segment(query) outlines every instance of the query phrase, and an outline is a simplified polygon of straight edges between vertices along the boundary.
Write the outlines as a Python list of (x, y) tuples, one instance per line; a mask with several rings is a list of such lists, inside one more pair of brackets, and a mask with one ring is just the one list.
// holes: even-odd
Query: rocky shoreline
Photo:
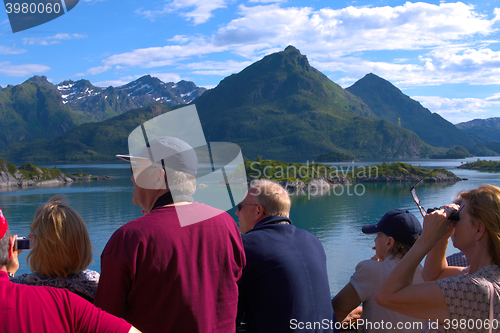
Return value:
[[(338, 186), (360, 183), (415, 183), (422, 179), (422, 177), (412, 175), (410, 176), (403, 176), (377, 175), (379, 176), (365, 177), (361, 177), (353, 179), (343, 176), (337, 176), (333, 178), (321, 177), (312, 179), (306, 182), (297, 179), (295, 180), (287, 180), (279, 182), (284, 188), (293, 193), (307, 192), (322, 192), (327, 191)], [(449, 183), (463, 180), (462, 179), (453, 174), (447, 174), (439, 172), (438, 174), (432, 177), (429, 177), (424, 180), (425, 183)], [(255, 179), (248, 178), (248, 183)]]
[(19, 187), (44, 186), (54, 186), (66, 184), (67, 185), (77, 181), (105, 180), (114, 178), (115, 177), (100, 175), (101, 176), (85, 175), (68, 175), (55, 168), (53, 169), (38, 167), (31, 164), (24, 164), (19, 168), (0, 159), (0, 188)]

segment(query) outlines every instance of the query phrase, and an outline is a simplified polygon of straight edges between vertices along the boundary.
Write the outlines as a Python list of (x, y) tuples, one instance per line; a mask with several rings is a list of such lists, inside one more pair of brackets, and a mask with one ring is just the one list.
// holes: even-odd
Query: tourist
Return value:
[[(92, 261), (92, 247), (87, 229), (82, 217), (59, 196), (54, 196), (45, 204), (37, 209), (34, 216), (34, 220), (31, 225), (31, 231), (30, 236), (34, 244), (27, 257), (27, 261), (32, 273), (22, 275), (11, 280), (16, 283), (40, 286), (47, 286), (67, 289), (92, 302), (96, 292), (100, 274), (87, 268)], [(16, 272), (11, 270), (11, 275)]]
[[(412, 248), (393, 271), (382, 287), (376, 299), (379, 304), (400, 313), (431, 320), (425, 331), (444, 329), (448, 332), (476, 332), (489, 330), (485, 325), (500, 321), (500, 188), (487, 184), (460, 194), (461, 206), (451, 205), (426, 215), (422, 234)], [(448, 240), (451, 235), (453, 245), (464, 253), (470, 265), (467, 268), (448, 266), (445, 257)], [(410, 284), (416, 268), (425, 255), (427, 255), (422, 275), (426, 281), (432, 281), (424, 284), (414, 285)], [(459, 221), (448, 220), (454, 209), (459, 209)]]
[(171, 137), (160, 137), (149, 141), (148, 145), (133, 156), (117, 155), (131, 162), (133, 174), (131, 179), (134, 185), (133, 203), (141, 207), (145, 215), (122, 226), (111, 237), (101, 255), (101, 277), (94, 303), (104, 310), (123, 318), (144, 332), (235, 332), (238, 294), (238, 281), (245, 263), (243, 245), (235, 221), (225, 212), (193, 201), (192, 194), (196, 191), (197, 156), (194, 150), (184, 141)]
[(19, 264), (11, 261), (17, 262), (18, 251), (14, 251), (15, 237), (11, 237), (7, 222), (0, 208), (0, 332), (17, 332), (21, 333), (40, 332), (71, 332), (122, 333), (129, 332), (140, 332), (122, 319), (111, 315), (97, 308), (82, 298), (64, 289), (53, 288), (40, 286), (31, 286), (12, 283), (8, 278), (8, 269)]
[(326, 265), (326, 256), (321, 242), (309, 232), (295, 227), (289, 217), (291, 203), (288, 193), (279, 185), (268, 180), (261, 180), (252, 184), (243, 201), (239, 204), (236, 213), (239, 219), (239, 225), (247, 258), (247, 265), (244, 269), (240, 285), (239, 316), (246, 324), (246, 332), (286, 332), (295, 330), (311, 332), (332, 332), (335, 325), (334, 315), (330, 301), (330, 294)]
[[(362, 321), (358, 321), (363, 332), (419, 332), (423, 325), (413, 324), (424, 321), (389, 310), (377, 304), (375, 300), (376, 294), (391, 272), (412, 246), (416, 239), (420, 235), (422, 228), (416, 217), (406, 210), (395, 209), (387, 212), (377, 224), (362, 226), (362, 232), (369, 234), (377, 233), (373, 249), (376, 251), (374, 257), (370, 260), (361, 261), (356, 267), (355, 273), (351, 276), (350, 281), (331, 301), (338, 320), (342, 322), (362, 302)], [(414, 273), (413, 282), (418, 283), (424, 282), (420, 275), (423, 268), (419, 265)], [(406, 326), (398, 327), (398, 323), (413, 323)], [(386, 323), (382, 328), (378, 326), (382, 320)]]

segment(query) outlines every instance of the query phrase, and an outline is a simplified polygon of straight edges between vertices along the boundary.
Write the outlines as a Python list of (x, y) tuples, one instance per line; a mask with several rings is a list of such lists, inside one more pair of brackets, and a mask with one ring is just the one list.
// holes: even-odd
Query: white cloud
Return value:
[(93, 83), (91, 83), (95, 86), (99, 87), (106, 88), (110, 86), (117, 87), (124, 85), (130, 82), (131, 81), (119, 80), (108, 80), (106, 81), (101, 81)]
[(58, 33), (58, 34), (48, 37), (27, 37), (23, 38), (23, 43), (29, 45), (49, 45), (58, 44), (65, 40), (78, 39), (86, 38), (87, 36), (79, 34)]
[(52, 69), (45, 65), (37, 64), (33, 64), (13, 65), (9, 62), (0, 62), (0, 74), (2, 74), (11, 77), (17, 77), (32, 76), (36, 74), (42, 74)]
[(76, 76), (80, 76), (93, 75), (100, 74), (107, 71), (112, 67), (104, 65), (103, 66), (99, 66), (93, 67), (87, 70), (86, 72), (82, 73), (77, 73)]
[(486, 118), (498, 116), (498, 113), (491, 110), (491, 108), (496, 108), (500, 107), (500, 93), (491, 97), (485, 99), (471, 98), (446, 98), (435, 96), (412, 96), (411, 98), (420, 102), (425, 107), (434, 112), (438, 113), (446, 119), (453, 123), (457, 123), (471, 120), (477, 118)]
[(102, 61), (103, 65), (98, 67), (104, 69), (105, 67), (109, 69), (113, 66), (139, 67), (146, 68), (159, 67), (169, 65), (173, 65), (185, 58), (223, 51), (225, 49), (215, 46), (205, 39), (198, 38), (192, 40), (189, 44), (181, 45), (169, 45), (162, 47), (155, 47), (139, 49), (132, 51), (111, 56)]
[(455, 48), (438, 48), (421, 57), (418, 63), (375, 62), (356, 57), (349, 57), (331, 58), (328, 62), (316, 61), (311, 61), (312, 65), (322, 71), (337, 71), (348, 73), (348, 77), (344, 77), (336, 81), (332, 78), (336, 82), (345, 88), (352, 84), (358, 79), (370, 72), (374, 73), (392, 82), (401, 88), (412, 86), (438, 85), (448, 83), (460, 83), (476, 85), (495, 84), (500, 84), (500, 52), (494, 51), (488, 48), (469, 48), (465, 49), (457, 47)]
[[(279, 4), (248, 6), (240, 5), (238, 11), (239, 17), (218, 29), (212, 36), (195, 36), (177, 35), (168, 41), (176, 44), (139, 49), (111, 56), (102, 61), (102, 66), (97, 66), (97, 71), (130, 67), (150, 68), (168, 66), (181, 66), (194, 69), (200, 63), (186, 64), (194, 57), (201, 57), (219, 52), (229, 52), (253, 61), (273, 52), (281, 51), (288, 45), (294, 45), (307, 55), (313, 65), (320, 70), (347, 72), (349, 77), (360, 77), (369, 72), (373, 72), (403, 86), (419, 84), (440, 84), (444, 82), (497, 82), (500, 77), (497, 73), (499, 54), (486, 47), (495, 40), (479, 40), (472, 46), (471, 41), (487, 37), (497, 31), (496, 25), (500, 15), (500, 10), (495, 10), (495, 17), (491, 20), (475, 11), (474, 6), (461, 3), (442, 3), (438, 5), (407, 2), (403, 5), (394, 7), (349, 7), (335, 10), (327, 8), (316, 10), (310, 7), (283, 7)], [(425, 50), (421, 59), (399, 58), (385, 62), (361, 59), (369, 52), (383, 50)], [(197, 68), (195, 74), (225, 75), (235, 69), (219, 68), (215, 62), (204, 62), (215, 67)], [(167, 4), (163, 10), (179, 10), (201, 5), (201, 0), (175, 1)], [(222, 5), (222, 1), (209, 2), (210, 6)], [(347, 85), (350, 79), (344, 78), (340, 82)]]
[(100, 82), (92, 83), (96, 86), (101, 87), (106, 87), (110, 86), (117, 87), (122, 86), (131, 82), (145, 75), (150, 75), (159, 79), (163, 82), (167, 83), (172, 82), (176, 83), (182, 80), (181, 76), (175, 73), (158, 73), (152, 72), (154, 73), (145, 73), (136, 75), (120, 77), (122, 78), (115, 80), (98, 81)]
[(494, 94), (494, 95), (487, 98), (484, 100), (491, 102), (500, 102), (500, 93), (496, 93), (498, 94)]
[(223, 8), (227, 7), (227, 0), (174, 0), (163, 6), (163, 8), (156, 10), (145, 10), (142, 8), (136, 10), (137, 13), (149, 19), (153, 20), (158, 17), (160, 17), (173, 12), (180, 12), (181, 16), (185, 17), (188, 21), (192, 21), (196, 25), (207, 22), (213, 16), (212, 12), (217, 9)]
[(193, 74), (210, 75), (216, 75), (227, 76), (231, 74), (237, 73), (253, 63), (249, 61), (239, 62), (232, 60), (227, 60), (229, 61), (221, 62), (210, 61), (190, 63), (185, 65), (179, 66), (179, 68), (184, 68), (191, 69)]
[(250, 0), (247, 2), (254, 3), (285, 3), (288, 1), (286, 0)]
[(177, 35), (170, 39), (168, 39), (168, 41), (180, 44), (183, 44), (188, 42), (192, 39), (191, 38), (185, 35)]
[(214, 38), (216, 45), (252, 45), (265, 42), (269, 47), (279, 45), (283, 47), (289, 44), (297, 46), (312, 58), (328, 61), (328, 57), (338, 57), (355, 52), (375, 50), (409, 50), (446, 45), (464, 38), (477, 35), (485, 36), (494, 32), (495, 19), (490, 20), (474, 12), (474, 7), (460, 3), (442, 3), (438, 5), (406, 2), (403, 6), (363, 8), (349, 7), (337, 10), (326, 8), (316, 11), (308, 7), (291, 7), (283, 8), (278, 4), (248, 7), (240, 4), (239, 11), (241, 17), (232, 21), (224, 27), (220, 28)]
[(180, 81), (183, 79), (179, 74), (173, 73), (160, 73), (154, 72), (150, 74), (152, 77), (156, 77), (161, 80), (161, 81), (166, 83), (169, 82), (173, 82), (175, 83)]
[(9, 55), (20, 54), (26, 52), (26, 50), (24, 49), (20, 49), (13, 47), (8, 47), (0, 45), (0, 54)]

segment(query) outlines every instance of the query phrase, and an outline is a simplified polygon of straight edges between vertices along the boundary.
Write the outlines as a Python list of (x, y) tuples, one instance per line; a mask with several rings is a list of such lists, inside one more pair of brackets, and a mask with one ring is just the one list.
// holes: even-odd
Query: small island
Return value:
[(257, 179), (266, 178), (278, 182), (291, 192), (315, 189), (327, 190), (332, 187), (353, 183), (381, 182), (386, 183), (415, 183), (427, 176), (425, 182), (454, 182), (462, 180), (452, 172), (444, 170), (440, 170), (432, 173), (430, 168), (426, 168), (413, 166), (406, 163), (398, 162), (389, 163), (385, 162), (379, 165), (356, 167), (354, 165), (330, 166), (315, 162), (303, 164), (270, 160), (263, 160), (259, 157), (258, 161), (245, 161), (245, 168), (248, 182)]
[(495, 161), (489, 160), (491, 161), (481, 160), (479, 159), (475, 162), (470, 162), (463, 164), (458, 167), (460, 169), (466, 169), (482, 171), (487, 171), (500, 172), (500, 161)]
[(38, 167), (30, 163), (25, 163), (18, 168), (13, 164), (9, 163), (2, 159), (0, 159), (0, 188), (5, 187), (14, 187), (35, 186), (52, 185), (67, 184), (81, 180), (104, 180), (114, 178), (109, 176), (92, 176), (94, 175), (80, 173), (76, 174), (66, 174), (57, 168)]

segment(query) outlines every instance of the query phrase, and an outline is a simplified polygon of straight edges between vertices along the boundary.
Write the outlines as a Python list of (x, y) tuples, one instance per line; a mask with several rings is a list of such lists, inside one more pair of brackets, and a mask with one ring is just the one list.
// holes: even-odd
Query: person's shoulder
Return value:
[(26, 273), (21, 275), (14, 278), (10, 279), (10, 281), (18, 284), (33, 285), (39, 283), (41, 279), (39, 275), (35, 273)]
[(360, 262), (356, 265), (356, 271), (363, 270), (369, 270), (373, 272), (384, 269), (387, 264), (382, 261), (372, 260), (374, 259), (367, 259), (369, 260), (364, 260)]
[(302, 237), (320, 242), (320, 240), (315, 235), (308, 231), (304, 229), (299, 228), (293, 225), (291, 225), (292, 229), (291, 230), (296, 234), (301, 237)]
[(152, 218), (147, 214), (127, 222), (114, 231), (110, 239), (111, 240), (118, 237), (120, 238), (128, 236), (138, 234), (136, 233), (141, 233), (146, 229), (148, 221)]
[(23, 288), (26, 295), (30, 295), (31, 299), (36, 300), (37, 298), (46, 301), (50, 299), (54, 300), (56, 302), (66, 302), (66, 300), (70, 298), (72, 293), (67, 290), (63, 288), (58, 288), (50, 286), (40, 285), (19, 285), (19, 287)]
[(194, 203), (184, 206), (189, 208), (202, 214), (210, 217), (210, 219), (221, 220), (230, 220), (234, 222), (234, 221), (230, 215), (225, 211), (205, 204), (197, 202), (192, 202)]

